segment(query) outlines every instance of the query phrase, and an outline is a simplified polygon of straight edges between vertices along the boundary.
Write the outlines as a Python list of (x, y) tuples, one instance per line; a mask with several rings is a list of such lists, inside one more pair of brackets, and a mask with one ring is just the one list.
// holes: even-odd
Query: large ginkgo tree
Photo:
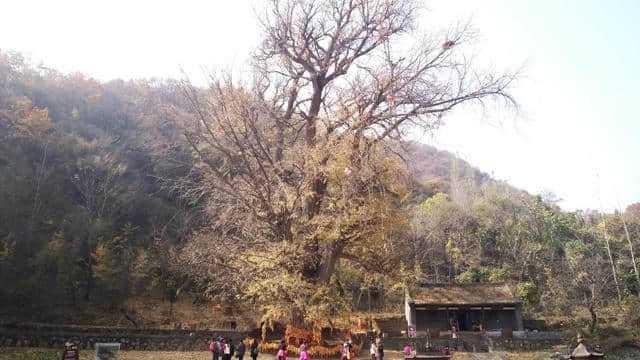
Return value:
[(407, 171), (396, 148), (412, 129), (436, 129), (444, 120), (442, 116), (462, 104), (495, 101), (514, 102), (507, 91), (517, 75), (495, 73), (475, 68), (468, 49), (476, 35), (467, 25), (431, 34), (418, 34), (415, 29), (420, 9), (416, 1), (400, 0), (270, 0), (259, 19), (265, 36), (251, 63), (251, 80), (237, 81), (228, 75), (214, 76), (206, 91), (184, 82), (183, 90), (191, 105), (191, 112), (178, 115), (184, 124), (184, 134), (200, 163), (193, 171), (200, 181), (180, 184), (183, 191), (197, 200), (206, 198), (210, 227), (197, 233), (181, 255), (188, 269), (208, 279), (209, 294), (231, 300), (243, 299), (272, 310), (289, 311), (311, 317), (337, 311), (349, 301), (331, 279), (341, 261), (348, 261), (365, 271), (388, 272), (395, 266), (394, 238), (406, 224), (403, 204), (410, 190)]

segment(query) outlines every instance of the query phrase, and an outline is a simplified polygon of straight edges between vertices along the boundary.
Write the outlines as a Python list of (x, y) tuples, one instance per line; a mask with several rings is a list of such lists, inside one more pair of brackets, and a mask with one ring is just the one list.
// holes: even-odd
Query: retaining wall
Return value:
[(410, 344), (412, 348), (420, 353), (424, 350), (427, 342), (431, 345), (432, 350), (439, 351), (446, 346), (460, 351), (470, 351), (485, 352), (489, 350), (539, 350), (552, 348), (553, 346), (565, 343), (565, 338), (562, 332), (522, 332), (511, 338), (504, 338), (499, 334), (483, 335), (476, 333), (472, 336), (465, 337), (462, 333), (458, 339), (453, 339), (449, 337), (430, 338), (426, 337), (407, 338), (397, 337), (385, 338), (385, 347), (389, 349), (401, 351), (406, 344)]
[(208, 350), (209, 340), (219, 337), (229, 338), (236, 342), (246, 337), (246, 332), (227, 330), (196, 331), (190, 330), (142, 329), (95, 327), (69, 326), (45, 326), (5, 325), (0, 327), (0, 346), (15, 347), (39, 347), (62, 348), (64, 343), (68, 341), (75, 341), (81, 349), (93, 349), (95, 343), (115, 342), (120, 343), (123, 350), (153, 350), (176, 351), (187, 351)]

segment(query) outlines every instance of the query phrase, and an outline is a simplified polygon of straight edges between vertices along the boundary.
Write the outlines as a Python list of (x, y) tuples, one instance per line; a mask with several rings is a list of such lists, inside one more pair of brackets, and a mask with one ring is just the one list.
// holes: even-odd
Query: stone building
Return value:
[(511, 288), (506, 284), (433, 284), (431, 285), (423, 285), (415, 289), (406, 291), (405, 300), (405, 315), (409, 329), (414, 329), (418, 332), (435, 331), (435, 332), (451, 330), (454, 325), (458, 331), (503, 330), (523, 330), (522, 309), (521, 301), (515, 296)]

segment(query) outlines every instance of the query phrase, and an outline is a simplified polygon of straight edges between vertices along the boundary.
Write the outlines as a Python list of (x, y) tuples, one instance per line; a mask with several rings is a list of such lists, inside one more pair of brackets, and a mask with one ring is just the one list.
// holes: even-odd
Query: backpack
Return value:
[(216, 346), (215, 342), (210, 342), (209, 346), (209, 350), (212, 352), (215, 352), (216, 350)]

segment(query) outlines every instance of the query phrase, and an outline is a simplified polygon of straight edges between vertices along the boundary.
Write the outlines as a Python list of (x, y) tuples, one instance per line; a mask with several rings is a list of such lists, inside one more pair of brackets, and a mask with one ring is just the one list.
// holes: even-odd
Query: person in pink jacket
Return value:
[(280, 344), (279, 349), (277, 353), (277, 356), (278, 360), (286, 360), (287, 356), (287, 348), (286, 344), (283, 339)]
[(299, 360), (310, 360), (309, 357), (306, 347), (302, 350), (301, 349)]

